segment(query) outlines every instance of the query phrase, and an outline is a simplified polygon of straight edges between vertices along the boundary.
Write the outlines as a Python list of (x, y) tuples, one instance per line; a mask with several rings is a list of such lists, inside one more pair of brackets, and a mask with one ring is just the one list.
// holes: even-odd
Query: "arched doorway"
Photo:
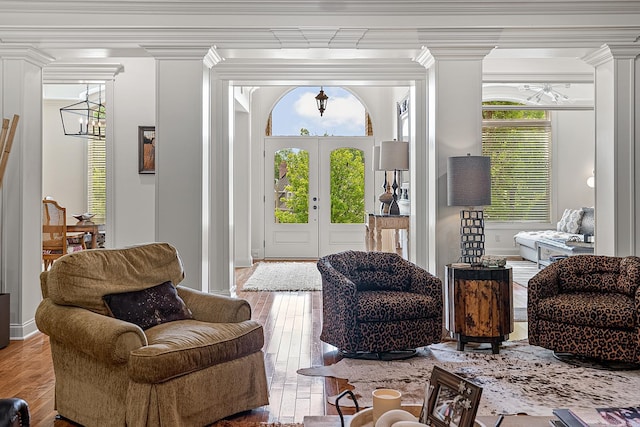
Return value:
[(315, 95), (310, 88), (300, 87), (291, 91), (281, 98), (272, 111), (266, 132), (280, 135), (265, 137), (265, 258), (314, 258), (330, 253), (348, 249), (363, 250), (365, 246), (364, 237), (365, 199), (372, 191), (372, 172), (370, 155), (374, 143), (373, 138), (365, 135), (371, 132), (370, 121), (361, 102), (349, 92), (340, 88), (325, 88), (330, 100), (327, 110), (322, 117), (315, 108)]

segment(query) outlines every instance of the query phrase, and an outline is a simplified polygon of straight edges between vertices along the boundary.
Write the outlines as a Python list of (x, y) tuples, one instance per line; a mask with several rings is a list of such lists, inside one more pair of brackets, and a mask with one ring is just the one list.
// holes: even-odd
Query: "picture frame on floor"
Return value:
[(452, 426), (463, 427), (473, 427), (482, 392), (482, 388), (453, 373), (447, 371), (437, 366), (433, 367), (430, 382), (432, 389), (428, 398), (427, 415), (428, 424), (438, 427), (448, 427)]

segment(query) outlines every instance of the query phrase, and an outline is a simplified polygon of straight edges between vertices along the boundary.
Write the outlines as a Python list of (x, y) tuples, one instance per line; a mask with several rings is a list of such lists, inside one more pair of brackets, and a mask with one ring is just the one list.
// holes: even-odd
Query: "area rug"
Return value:
[(243, 286), (243, 291), (320, 291), (322, 287), (321, 275), (317, 269), (315, 262), (260, 262), (253, 273)]
[(534, 262), (523, 260), (525, 261), (517, 261), (507, 260), (507, 266), (512, 266), (512, 278), (513, 282), (520, 284), (524, 287), (528, 287), (528, 280), (540, 271)]
[[(529, 345), (524, 341), (504, 342), (499, 354), (493, 354), (487, 344), (467, 345), (464, 352), (457, 351), (455, 342), (451, 341), (420, 349), (418, 356), (402, 361), (385, 361), (350, 359), (343, 359), (333, 365), (308, 368), (298, 370), (299, 375), (326, 376), (345, 379), (356, 388), (354, 392), (360, 406), (372, 406), (371, 392), (378, 387), (399, 389), (403, 394), (402, 402), (406, 404), (422, 404), (425, 389), (434, 364), (467, 379), (483, 388), (478, 415), (508, 414), (524, 412), (530, 415), (551, 416), (554, 408), (592, 409), (596, 407), (625, 406), (635, 406), (639, 405), (640, 370), (628, 371), (606, 371), (569, 365), (554, 358), (552, 351)], [(330, 396), (327, 401), (335, 403), (335, 396)]]

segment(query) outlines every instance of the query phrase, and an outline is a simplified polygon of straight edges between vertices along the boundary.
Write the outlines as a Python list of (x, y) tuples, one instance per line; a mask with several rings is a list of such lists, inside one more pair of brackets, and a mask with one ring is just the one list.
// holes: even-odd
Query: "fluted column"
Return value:
[(176, 247), (181, 257), (185, 272), (184, 285), (199, 290), (208, 291), (207, 263), (203, 245), (207, 231), (205, 227), (203, 189), (205, 174), (205, 142), (203, 118), (205, 109), (204, 78), (207, 69), (203, 60), (209, 48), (205, 46), (184, 47), (144, 46), (156, 59), (156, 207), (156, 223), (155, 240), (170, 243)]
[(1, 191), (0, 236), (0, 289), (10, 294), (10, 337), (22, 338), (37, 330), (34, 319), (35, 311), (41, 299), (39, 276), (42, 269), (41, 259), (42, 131), (42, 67), (54, 59), (28, 46), (0, 45), (0, 117), (12, 119), (14, 113), (20, 117), (5, 172)]
[(495, 45), (488, 42), (473, 46), (463, 46), (447, 45), (442, 41), (434, 41), (419, 59), (428, 70), (428, 112), (429, 122), (428, 129), (429, 151), (433, 154), (430, 161), (433, 166), (431, 176), (427, 177), (430, 191), (434, 196), (429, 211), (431, 242), (433, 249), (430, 253), (429, 271), (443, 278), (445, 265), (456, 261), (460, 255), (460, 235), (459, 208), (447, 206), (446, 174), (448, 157), (468, 154), (480, 155), (482, 147), (482, 61)]
[(596, 119), (595, 164), (596, 246), (595, 250), (597, 254), (616, 256), (640, 255), (640, 186), (637, 181), (640, 176), (638, 170), (640, 166), (640, 103), (640, 68), (639, 63), (640, 47), (636, 45), (606, 45), (598, 51), (584, 59), (595, 67), (595, 115)]

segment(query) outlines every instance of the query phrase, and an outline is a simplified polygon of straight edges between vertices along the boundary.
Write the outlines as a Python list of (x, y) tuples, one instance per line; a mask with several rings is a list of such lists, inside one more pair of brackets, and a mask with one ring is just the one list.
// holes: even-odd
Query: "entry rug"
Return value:
[[(590, 409), (604, 407), (640, 406), (640, 370), (626, 371), (607, 371), (569, 365), (554, 358), (552, 351), (529, 345), (527, 341), (504, 342), (499, 354), (491, 354), (490, 346), (467, 344), (464, 352), (457, 351), (455, 342), (442, 343), (419, 349), (419, 356), (400, 361), (387, 361), (352, 359), (343, 359), (333, 365), (300, 369), (298, 374), (314, 376), (327, 376), (345, 379), (356, 388), (354, 392), (359, 404), (364, 407), (372, 405), (371, 392), (377, 388), (393, 388), (401, 391), (403, 404), (423, 404), (424, 388), (431, 375), (432, 367), (437, 365), (469, 380), (483, 388), (478, 415), (510, 414), (524, 412), (530, 415), (551, 416), (554, 408)], [(348, 406), (347, 399), (341, 399), (340, 405)], [(335, 403), (335, 395), (327, 398), (330, 403)]]
[(316, 266), (316, 262), (260, 262), (253, 273), (243, 286), (243, 291), (320, 291), (322, 288), (322, 283), (321, 276)]

